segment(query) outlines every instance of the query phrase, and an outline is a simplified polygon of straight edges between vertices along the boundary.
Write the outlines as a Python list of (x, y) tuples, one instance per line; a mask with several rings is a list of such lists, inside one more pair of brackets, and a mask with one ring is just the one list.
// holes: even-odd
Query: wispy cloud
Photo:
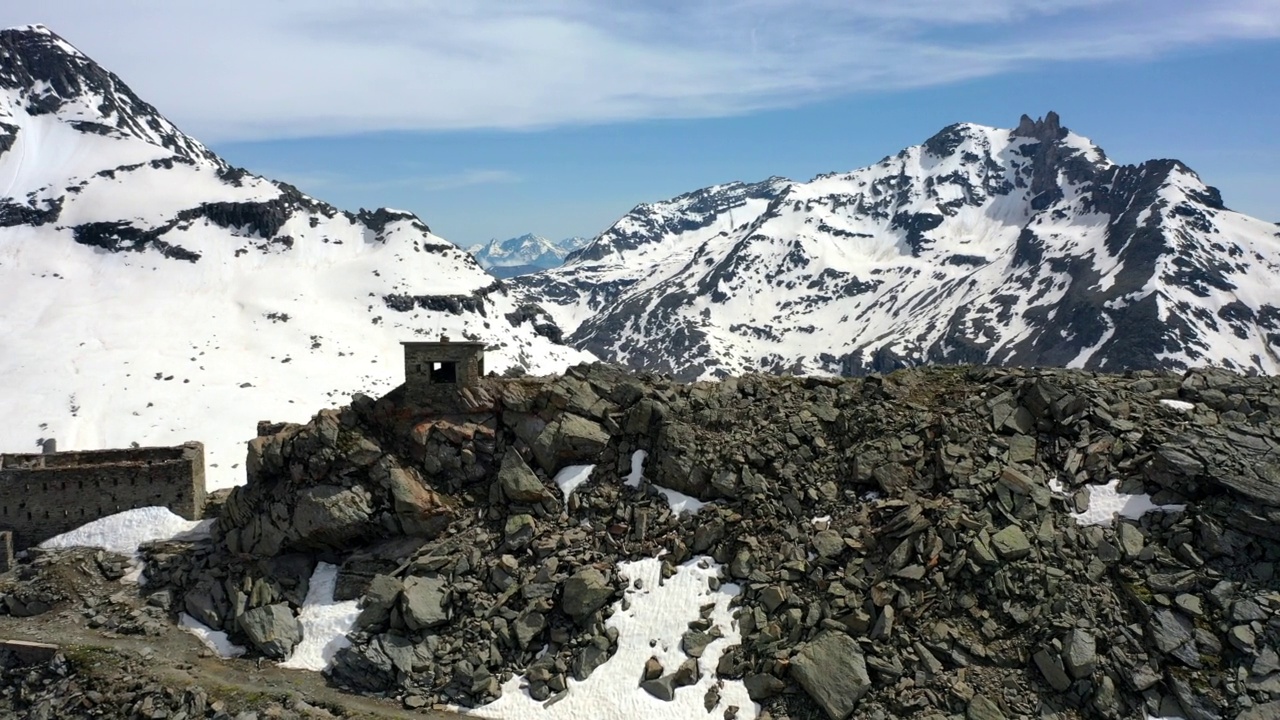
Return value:
[[(382, 130), (511, 129), (649, 118), (718, 116), (792, 105), (841, 94), (942, 84), (1058, 62), (1152, 57), (1217, 43), (1280, 37), (1280, 0), (843, 0), (646, 0), (640, 4), (588, 0), (275, 0), (221, 0), (216, 3), (161, 3), (154, 0), (116, 0), (110, 4), (68, 0), (8, 0), (0, 16), (8, 25), (42, 21), (118, 74), (185, 128), (210, 141), (328, 135)], [(479, 175), (451, 179), (471, 184), (495, 181)]]

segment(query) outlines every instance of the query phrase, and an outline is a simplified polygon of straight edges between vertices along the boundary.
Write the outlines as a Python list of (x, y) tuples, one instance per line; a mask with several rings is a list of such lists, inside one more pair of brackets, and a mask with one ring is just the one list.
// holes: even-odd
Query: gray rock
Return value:
[(1031, 552), (1031, 544), (1022, 529), (1016, 525), (1009, 525), (991, 537), (991, 545), (1004, 560), (1017, 560), (1028, 556)]
[(781, 694), (786, 687), (785, 682), (768, 673), (746, 675), (743, 681), (751, 699), (757, 702), (763, 701)]
[(1237, 715), (1236, 720), (1273, 720), (1280, 717), (1280, 700), (1259, 704)]
[(332, 485), (319, 485), (303, 489), (297, 497), (292, 520), (295, 541), (302, 547), (340, 547), (366, 533), (372, 512), (371, 495), (362, 485), (348, 488)]
[(603, 574), (594, 568), (585, 568), (580, 570), (565, 581), (561, 604), (562, 610), (580, 624), (609, 601), (615, 591)]
[(844, 720), (850, 716), (858, 702), (871, 687), (864, 656), (857, 642), (848, 635), (837, 631), (824, 630), (805, 646), (792, 661), (791, 672), (801, 686), (824, 710), (831, 720)]
[(1055, 691), (1062, 692), (1068, 689), (1072, 682), (1066, 672), (1060, 655), (1047, 648), (1042, 648), (1033, 655), (1033, 660), (1044, 678)]
[(614, 652), (607, 637), (601, 636), (595, 636), (585, 645), (574, 661), (573, 670), (573, 675), (576, 680), (581, 681), (586, 679), (599, 667), (609, 660)]
[(390, 576), (381, 574), (373, 577), (363, 597), (363, 606), (356, 622), (356, 627), (363, 628), (380, 627), (389, 621), (391, 610), (404, 587), (403, 583), (399, 580)]
[(1159, 609), (1153, 613), (1147, 624), (1148, 636), (1160, 652), (1171, 653), (1192, 640), (1193, 627), (1190, 621), (1184, 617), (1168, 609)]
[(843, 553), (846, 548), (843, 538), (839, 532), (827, 529), (819, 532), (815, 534), (812, 543), (815, 551), (821, 558), (834, 558)]
[(1137, 526), (1130, 523), (1121, 521), (1117, 525), (1117, 538), (1124, 557), (1129, 560), (1137, 558), (1142, 551), (1145, 543), (1145, 539), (1141, 531)]
[(1232, 646), (1242, 651), (1248, 652), (1252, 652), (1256, 645), (1256, 636), (1252, 629), (1247, 625), (1238, 625), (1232, 627), (1228, 634), (1228, 639)]
[(445, 580), (438, 578), (410, 577), (405, 582), (401, 597), (400, 609), (406, 625), (413, 630), (435, 627), (448, 621), (448, 614), (445, 606), (447, 593)]
[(302, 638), (302, 627), (286, 603), (278, 603), (248, 610), (237, 618), (239, 627), (253, 645), (266, 656), (278, 659), (286, 658), (294, 647)]
[(187, 613), (203, 624), (214, 629), (225, 629), (224, 622), (230, 619), (229, 615), (231, 610), (222, 583), (209, 578), (204, 578), (184, 595), (184, 608)]
[(546, 426), (532, 444), (534, 455), (541, 468), (549, 474), (556, 472), (562, 465), (576, 463), (593, 463), (608, 444), (610, 436), (601, 425), (578, 415), (566, 412), (557, 420)]
[(547, 489), (528, 466), (521, 455), (512, 449), (503, 454), (502, 462), (498, 475), (498, 481), (504, 496), (510, 501), (527, 504), (536, 504), (549, 497), (549, 493)]
[(717, 638), (710, 633), (693, 630), (689, 630), (682, 635), (681, 646), (682, 650), (689, 656), (695, 658), (700, 658), (708, 645)]
[(698, 661), (694, 658), (689, 658), (682, 662), (673, 675), (673, 683), (675, 687), (686, 687), (697, 683), (701, 676)]
[(984, 695), (978, 694), (971, 699), (968, 705), (966, 713), (966, 720), (1006, 720), (1006, 717), (997, 705)]
[(536, 523), (532, 515), (526, 514), (518, 514), (508, 518), (504, 530), (504, 538), (508, 548), (514, 551), (520, 551), (528, 546), (536, 533)]
[(640, 688), (644, 690), (655, 698), (668, 702), (673, 701), (675, 692), (674, 674), (669, 674), (658, 678), (650, 680), (646, 680), (640, 683)]
[(518, 645), (521, 649), (528, 648), (533, 641), (543, 632), (547, 625), (545, 616), (539, 612), (531, 611), (526, 611), (513, 622), (512, 628), (515, 633)]
[(664, 669), (659, 660), (655, 657), (650, 657), (646, 662), (643, 670), (642, 681), (656, 679), (662, 676)]
[(1085, 630), (1075, 629), (1069, 633), (1066, 639), (1062, 655), (1065, 667), (1072, 677), (1078, 679), (1086, 677), (1093, 673), (1097, 665), (1096, 644), (1094, 636)]

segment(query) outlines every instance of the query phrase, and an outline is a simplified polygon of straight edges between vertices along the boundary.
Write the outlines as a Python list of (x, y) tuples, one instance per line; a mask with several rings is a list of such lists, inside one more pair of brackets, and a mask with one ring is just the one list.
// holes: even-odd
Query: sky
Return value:
[(1221, 191), (1229, 208), (1280, 222), (1280, 149), (1274, 122), (1280, 115), (1280, 0), (646, 0), (627, 3), (608, 0), (221, 0), (212, 4), (163, 0), (4, 0), (0, 27), (42, 22), (120, 77), (176, 124), (235, 164), (288, 183), (344, 209), (385, 206), (414, 211), (438, 234), (462, 246), (533, 232), (553, 238), (599, 234), (634, 206), (718, 183), (780, 175), (796, 179), (866, 166), (959, 121), (1013, 128), (1023, 113), (1036, 117), (1054, 109), (1067, 127), (1095, 141), (1117, 162), (1180, 158)]

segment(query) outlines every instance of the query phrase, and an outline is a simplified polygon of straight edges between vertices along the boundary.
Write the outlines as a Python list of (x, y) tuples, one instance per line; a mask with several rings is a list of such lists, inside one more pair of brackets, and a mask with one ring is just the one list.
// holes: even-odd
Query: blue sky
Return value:
[(713, 183), (781, 175), (798, 179), (868, 165), (959, 120), (1012, 128), (1021, 115), (1057, 110), (1068, 127), (1095, 140), (1116, 161), (1128, 163), (1159, 157), (1180, 158), (1222, 191), (1229, 207), (1280, 222), (1280, 0), (897, 0), (648, 0), (644, 3), (562, 0), (439, 2), (435, 0), (336, 0), (198, 3), (10, 0), (0, 14), (5, 26), (42, 21), (122, 78), (163, 113), (234, 163), (285, 181), (343, 208), (389, 206), (415, 211), (440, 235), (463, 245), (530, 232), (556, 237), (597, 234), (637, 203), (664, 198)]

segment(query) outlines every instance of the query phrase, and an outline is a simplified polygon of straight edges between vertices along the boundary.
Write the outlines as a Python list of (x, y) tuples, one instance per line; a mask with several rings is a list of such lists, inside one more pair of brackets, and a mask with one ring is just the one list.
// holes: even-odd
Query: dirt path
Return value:
[(176, 627), (169, 627), (161, 636), (127, 636), (90, 629), (75, 613), (55, 612), (32, 618), (0, 617), (0, 638), (57, 644), (77, 657), (96, 657), (103, 666), (111, 666), (113, 657), (148, 658), (145, 665), (159, 683), (176, 687), (201, 686), (212, 696), (244, 701), (263, 700), (285, 703), (292, 698), (300, 698), (311, 704), (342, 712), (349, 717), (379, 720), (386, 718), (412, 720), (457, 720), (471, 716), (455, 713), (426, 710), (407, 710), (394, 701), (349, 694), (328, 686), (319, 673), (278, 668), (274, 663), (235, 659), (226, 660), (210, 655), (197, 638)]

